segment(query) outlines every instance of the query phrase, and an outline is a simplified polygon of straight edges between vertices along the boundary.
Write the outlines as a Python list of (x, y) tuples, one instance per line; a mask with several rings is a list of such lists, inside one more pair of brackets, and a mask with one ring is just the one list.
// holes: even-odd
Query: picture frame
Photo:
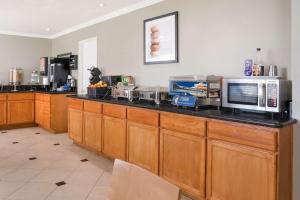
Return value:
[(147, 65), (158, 64), (177, 63), (179, 62), (178, 49), (178, 18), (179, 14), (178, 11), (166, 14), (145, 20), (144, 21), (144, 64)]

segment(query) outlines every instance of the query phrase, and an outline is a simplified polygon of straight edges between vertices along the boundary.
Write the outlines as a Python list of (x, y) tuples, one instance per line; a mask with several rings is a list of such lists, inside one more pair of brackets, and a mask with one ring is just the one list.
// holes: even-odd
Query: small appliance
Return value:
[(17, 86), (20, 85), (23, 81), (23, 73), (24, 73), (23, 69), (19, 68), (11, 68), (9, 72), (9, 84), (14, 86), (14, 87), (13, 91), (17, 91)]
[(9, 74), (10, 74), (9, 77), (10, 78), (9, 83), (12, 85), (19, 85), (21, 84), (23, 80), (23, 76), (24, 72), (23, 69), (19, 68), (11, 68)]
[(137, 89), (137, 87), (133, 85), (129, 86), (125, 86), (120, 83), (117, 86), (112, 88), (111, 95), (114, 98), (122, 98), (127, 99), (131, 102), (139, 98), (139, 92), (135, 89)]
[(42, 79), (42, 85), (44, 86), (48, 86), (49, 84), (49, 77), (47, 76), (43, 76)]
[(169, 87), (170, 93), (173, 97), (172, 104), (178, 106), (191, 107), (212, 106), (220, 108), (221, 104), (222, 76), (206, 76), (193, 75), (189, 76), (170, 77)]
[(49, 79), (51, 90), (55, 91), (58, 87), (59, 88), (67, 83), (67, 77), (70, 73), (69, 69), (63, 64), (65, 63), (51, 63), (49, 67)]
[(70, 88), (73, 92), (76, 88), (76, 82), (75, 78), (70, 75), (68, 75), (67, 78), (67, 84)]
[(77, 70), (78, 68), (78, 55), (73, 55), (72, 52), (68, 52), (70, 53), (65, 53), (57, 55), (57, 59), (63, 59), (67, 64), (68, 62), (68, 66), (70, 70)]
[(223, 96), (222, 101), (223, 107), (243, 109), (258, 111), (263, 111), (275, 113), (280, 113), (288, 111), (289, 103), (292, 99), (292, 82), (288, 80), (283, 79), (279, 77), (244, 77), (240, 78), (227, 78), (223, 79)]
[(142, 100), (152, 101), (156, 103), (158, 105), (162, 102), (160, 101), (165, 101), (169, 100), (168, 88), (158, 87), (140, 87), (136, 90), (139, 92), (139, 99)]

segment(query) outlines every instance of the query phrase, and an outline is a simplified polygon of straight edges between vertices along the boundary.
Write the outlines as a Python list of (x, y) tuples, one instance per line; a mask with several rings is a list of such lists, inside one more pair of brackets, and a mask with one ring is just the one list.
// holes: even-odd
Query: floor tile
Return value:
[(70, 184), (67, 183), (67, 184), (56, 188), (56, 190), (48, 196), (47, 200), (82, 200), (86, 199), (89, 193), (92, 189), (93, 187), (89, 185), (84, 185), (86, 186), (80, 185), (76, 185)]
[(13, 171), (5, 175), (1, 178), (1, 180), (8, 181), (13, 181), (24, 182), (28, 181), (37, 175), (37, 174), (41, 172), (39, 170), (25, 169), (19, 169), (15, 171)]
[(26, 184), (22, 187), (16, 191), (16, 192), (9, 196), (8, 200), (40, 200), (44, 199), (52, 192), (56, 189), (56, 186), (54, 184), (46, 183), (30, 183)]
[(98, 172), (80, 171), (74, 171), (66, 180), (66, 182), (71, 184), (78, 185), (89, 185), (93, 186), (97, 183), (98, 179), (102, 176), (103, 172)]
[(0, 181), (0, 199), (4, 199), (16, 191), (24, 185), (24, 183), (22, 182), (14, 182), (4, 181)]
[(46, 170), (43, 170), (36, 176), (32, 179), (31, 178), (30, 182), (44, 182), (51, 183), (53, 184), (57, 182), (66, 180), (67, 177), (70, 176), (71, 172), (68, 170), (49, 169), (48, 169), (44, 169)]
[(24, 158), (20, 158), (22, 159), (14, 157), (10, 157), (8, 158), (0, 158), (1, 160), (0, 164), (0, 168), (4, 168), (15, 169), (21, 167), (26, 161), (26, 159)]
[(47, 169), (52, 169), (63, 170), (67, 170), (72, 171), (79, 167), (80, 163), (81, 163), (80, 160), (73, 160), (66, 159), (62, 160), (59, 160), (54, 162), (47, 167)]
[(17, 169), (2, 168), (0, 168), (0, 179), (1, 181), (1, 177)]
[(33, 169), (42, 170), (46, 168), (52, 164), (52, 161), (51, 160), (47, 160), (38, 158), (39, 159), (29, 161), (25, 163), (20, 167), (23, 169)]
[[(11, 130), (4, 134), (0, 134), (0, 200), (44, 200), (42, 199), (52, 200), (106, 200), (110, 190), (112, 169), (113, 169), (113, 161), (96, 154), (88, 151), (74, 144), (69, 138), (67, 134), (53, 134), (37, 127)], [(64, 181), (66, 185), (57, 186), (56, 183)], [(36, 156), (37, 160), (30, 160), (28, 159)], [(182, 200), (190, 200), (189, 198), (183, 197)], [(18, 144), (11, 143), (18, 140)], [(87, 162), (80, 161), (87, 158)], [(61, 145), (52, 145), (57, 143)], [(37, 132), (41, 134), (34, 134)]]
[(108, 200), (108, 196), (111, 189), (110, 187), (104, 186), (100, 187), (102, 186), (97, 186), (95, 187), (94, 187), (92, 191), (90, 193), (87, 199), (88, 200)]
[(103, 174), (98, 181), (96, 185), (97, 186), (101, 187), (106, 186), (110, 186), (111, 184), (111, 175), (112, 177), (111, 173), (105, 172)]

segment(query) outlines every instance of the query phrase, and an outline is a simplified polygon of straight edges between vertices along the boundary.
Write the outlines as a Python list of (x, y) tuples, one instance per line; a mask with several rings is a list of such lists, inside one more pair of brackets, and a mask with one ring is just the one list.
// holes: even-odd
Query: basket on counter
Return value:
[(105, 96), (108, 91), (108, 87), (87, 87), (88, 96), (91, 98), (99, 98)]

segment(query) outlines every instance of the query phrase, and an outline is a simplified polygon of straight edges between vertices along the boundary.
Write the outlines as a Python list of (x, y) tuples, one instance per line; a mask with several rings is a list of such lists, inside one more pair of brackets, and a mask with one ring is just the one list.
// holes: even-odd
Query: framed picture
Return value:
[(178, 12), (174, 12), (146, 20), (144, 22), (144, 64), (148, 65), (151, 64), (177, 63), (179, 62), (178, 56)]

